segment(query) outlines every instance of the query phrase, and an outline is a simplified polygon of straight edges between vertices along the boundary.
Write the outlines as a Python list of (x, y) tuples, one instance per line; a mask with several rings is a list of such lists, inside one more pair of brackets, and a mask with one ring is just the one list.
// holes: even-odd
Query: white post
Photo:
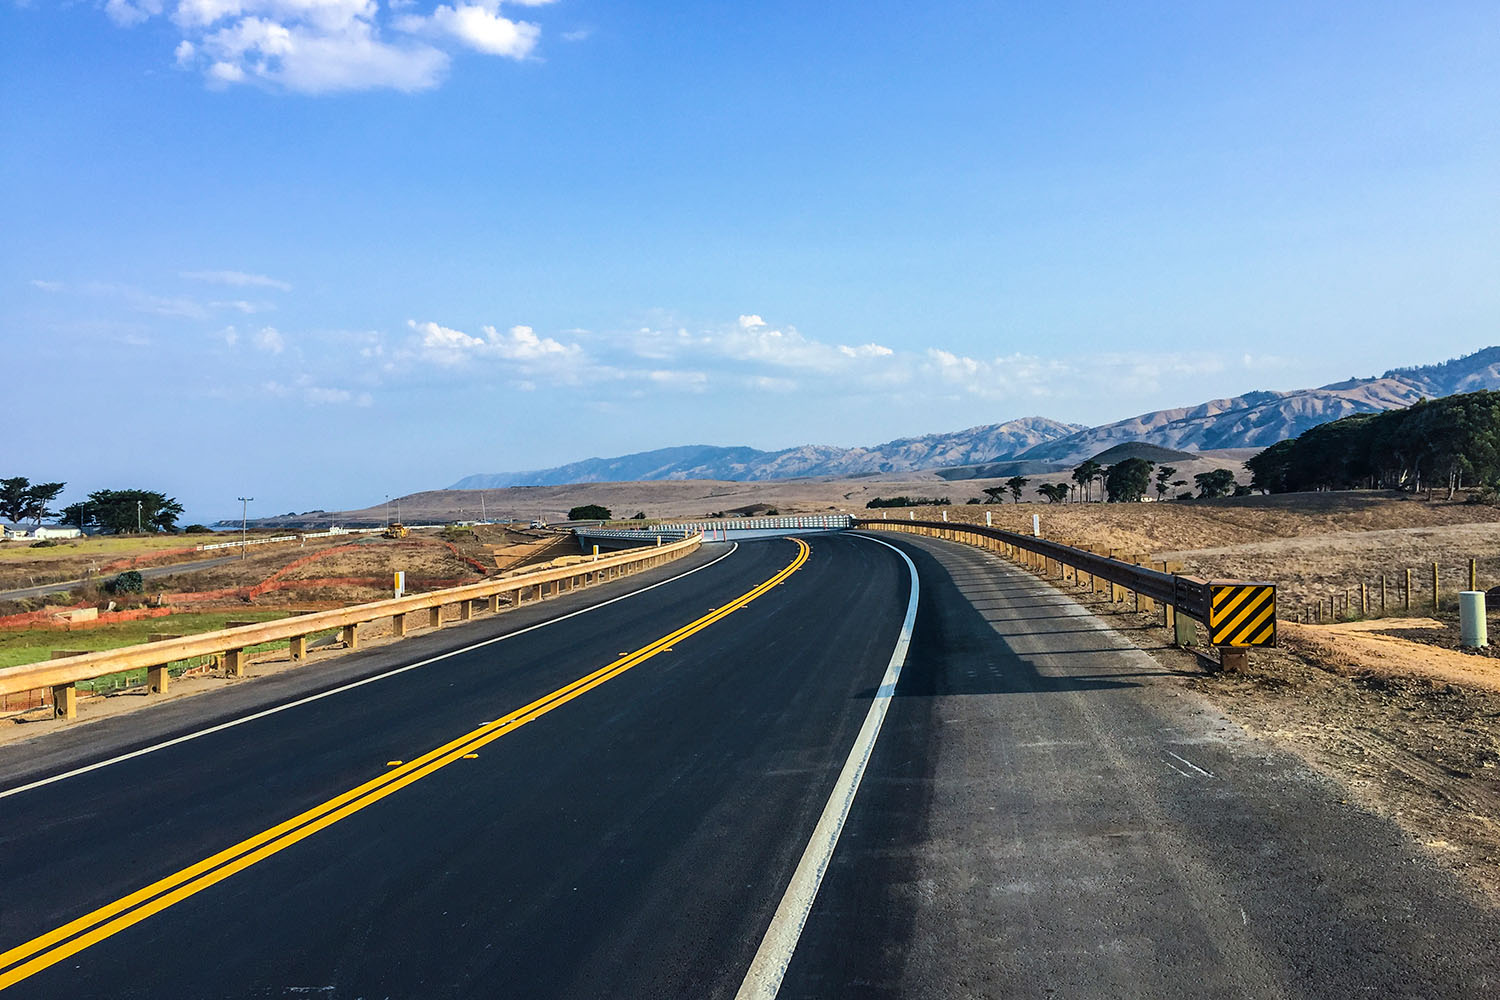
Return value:
[(986, 510), (986, 526), (992, 526), (992, 512)]
[(404, 596), (404, 571), (395, 571), (393, 588), (394, 590), (394, 597), (399, 599)]
[(914, 511), (910, 511), (912, 512), (909, 512), (909, 520), (910, 520), (914, 521), (915, 517), (915, 515)]
[(948, 515), (945, 509), (942, 513), (942, 520), (947, 523), (948, 520)]
[(1039, 515), (1033, 513), (1033, 537), (1040, 537), (1040, 532)]
[(1461, 643), (1466, 648), (1479, 648), (1487, 646), (1486, 596), (1484, 591), (1464, 591), (1459, 594), (1461, 625)]
[(592, 555), (593, 561), (597, 562), (599, 558), (599, 547), (596, 543), (592, 547)]

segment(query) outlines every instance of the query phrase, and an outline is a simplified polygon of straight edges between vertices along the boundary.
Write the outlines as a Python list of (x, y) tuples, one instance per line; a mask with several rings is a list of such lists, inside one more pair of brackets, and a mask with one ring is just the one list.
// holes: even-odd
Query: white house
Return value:
[(51, 526), (39, 526), (32, 531), (31, 537), (38, 539), (70, 539), (82, 537), (82, 533), (79, 528), (70, 526), (55, 525)]

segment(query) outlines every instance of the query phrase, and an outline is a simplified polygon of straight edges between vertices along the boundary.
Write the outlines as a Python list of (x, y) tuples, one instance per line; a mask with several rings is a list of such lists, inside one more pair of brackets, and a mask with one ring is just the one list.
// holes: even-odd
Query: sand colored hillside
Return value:
[[(1030, 533), (1032, 514), (1041, 516), (1044, 536), (1142, 553), (1172, 553), (1322, 535), (1471, 524), (1500, 524), (1500, 510), (1484, 505), (1425, 501), (1399, 494), (1342, 492), (1248, 497), (1210, 501), (1127, 504), (1014, 504), (950, 508), (947, 517), (982, 524), (988, 512), (997, 527)], [(915, 511), (918, 518), (942, 517), (942, 509), (926, 508)], [(908, 511), (884, 511), (891, 518), (907, 516)]]

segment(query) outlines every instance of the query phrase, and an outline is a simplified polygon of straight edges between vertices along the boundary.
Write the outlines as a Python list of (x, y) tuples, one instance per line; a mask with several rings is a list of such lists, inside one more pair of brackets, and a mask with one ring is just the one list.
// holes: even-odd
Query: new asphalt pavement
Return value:
[[(768, 994), (745, 977), (776, 919), (796, 948), (770, 981), (783, 997), (1480, 997), (1500, 994), (1497, 916), (1384, 821), (1350, 806), (1336, 786), (1237, 729), (1122, 637), (1055, 590), (986, 552), (933, 540), (880, 536), (909, 555), (920, 579), (915, 628), (898, 685), (883, 685), (913, 592), (907, 561), (880, 540), (840, 533), (707, 546), (690, 560), (527, 608), (0, 750), (0, 991), (15, 997), (727, 997)], [(815, 896), (800, 904), (788, 890), (830, 813), (848, 817)], [(873, 705), (889, 710), (866, 759)]]

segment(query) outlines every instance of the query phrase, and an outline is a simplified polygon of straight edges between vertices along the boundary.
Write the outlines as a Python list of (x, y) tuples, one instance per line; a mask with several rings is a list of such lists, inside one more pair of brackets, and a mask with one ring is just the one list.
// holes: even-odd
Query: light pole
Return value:
[(139, 534), (143, 533), (142, 524), (142, 511), (143, 501), (139, 499), (137, 501), (137, 533)]
[(254, 499), (253, 497), (237, 497), (242, 503), (242, 546), (241, 557), (242, 561), (246, 556), (247, 546), (247, 515), (248, 503)]
[(391, 523), (390, 514), (390, 495), (385, 495), (385, 514), (386, 528), (389, 529)]

